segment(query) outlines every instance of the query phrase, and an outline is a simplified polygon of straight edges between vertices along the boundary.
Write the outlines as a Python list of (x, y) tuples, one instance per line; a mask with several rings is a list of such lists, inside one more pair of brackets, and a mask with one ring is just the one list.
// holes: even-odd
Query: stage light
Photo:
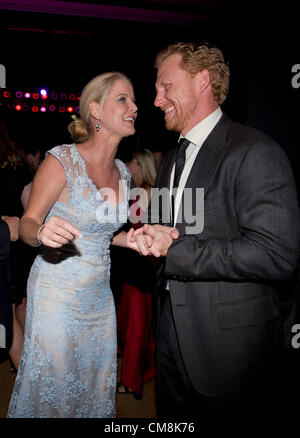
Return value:
[(38, 112), (39, 111), (39, 107), (36, 105), (32, 107), (32, 112)]
[(31, 93), (27, 92), (24, 94), (24, 97), (28, 99), (29, 98), (31, 97)]
[(65, 93), (61, 93), (60, 96), (61, 101), (62, 100), (66, 100), (67, 98), (67, 94)]
[(59, 112), (63, 113), (64, 111), (65, 113), (65, 107), (63, 106), (59, 106)]
[(52, 104), (52, 105), (49, 106), (49, 111), (53, 112), (54, 111), (56, 110), (56, 106)]
[(70, 113), (74, 111), (74, 108), (72, 106), (68, 106), (70, 107), (67, 107), (67, 111)]
[(9, 98), (10, 96), (10, 92), (9, 91), (5, 91), (3, 94), (3, 95), (5, 98)]
[(22, 95), (23, 95), (21, 91), (17, 91), (16, 94), (16, 98), (20, 99), (21, 97), (22, 99)]
[(75, 100), (76, 96), (74, 94), (70, 94), (69, 96), (69, 100), (73, 100), (71, 101)]
[(47, 110), (45, 106), (41, 106), (40, 111), (42, 112), (46, 112), (46, 110)]
[(33, 93), (32, 96), (33, 99), (39, 99), (39, 94), (37, 93)]
[(46, 89), (41, 89), (40, 91), (41, 99), (46, 100), (48, 98), (48, 94)]
[(50, 99), (55, 100), (57, 100), (58, 96), (57, 93), (53, 92), (52, 92), (50, 96)]
[(79, 108), (81, 107), (77, 106), (75, 108), (75, 112), (78, 113), (79, 113)]
[(22, 109), (24, 110), (22, 111), (28, 111), (30, 108), (30, 106), (26, 103), (24, 104)]
[(16, 111), (21, 111), (22, 110), (22, 106), (19, 104), (18, 103), (15, 107)]

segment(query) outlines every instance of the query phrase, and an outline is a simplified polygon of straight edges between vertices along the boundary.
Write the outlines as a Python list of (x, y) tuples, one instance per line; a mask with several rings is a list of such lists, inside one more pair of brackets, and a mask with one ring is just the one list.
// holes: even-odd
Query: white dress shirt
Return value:
[[(190, 143), (186, 150), (186, 157), (185, 164), (183, 169), (174, 201), (174, 209), (175, 211), (173, 224), (175, 226), (180, 205), (183, 191), (190, 172), (199, 151), (208, 136), (220, 119), (222, 115), (222, 111), (219, 106), (215, 111), (208, 116), (196, 125), (189, 131), (185, 137), (190, 141)], [(170, 184), (170, 203), (171, 201), (171, 195), (173, 187), (174, 174), (175, 170), (175, 162), (171, 173)], [(183, 137), (181, 134), (178, 141)]]

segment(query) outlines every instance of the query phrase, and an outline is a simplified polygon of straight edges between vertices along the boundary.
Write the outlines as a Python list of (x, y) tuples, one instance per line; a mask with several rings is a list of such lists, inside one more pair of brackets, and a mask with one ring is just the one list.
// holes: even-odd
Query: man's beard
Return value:
[(175, 120), (166, 121), (166, 129), (170, 131), (181, 132), (185, 125), (182, 119), (177, 119)]
[(185, 112), (177, 105), (173, 105), (175, 106), (175, 117), (170, 120), (167, 120), (165, 124), (167, 130), (171, 131), (180, 132), (186, 127), (188, 123), (191, 119), (194, 114), (196, 110), (197, 103), (194, 99), (194, 102), (191, 102)]

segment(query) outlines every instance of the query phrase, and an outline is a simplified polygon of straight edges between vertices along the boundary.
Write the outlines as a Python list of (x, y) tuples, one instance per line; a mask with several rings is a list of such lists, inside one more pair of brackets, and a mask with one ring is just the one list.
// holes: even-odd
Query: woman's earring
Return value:
[(101, 127), (100, 122), (98, 119), (95, 127), (95, 128), (97, 132), (99, 131)]

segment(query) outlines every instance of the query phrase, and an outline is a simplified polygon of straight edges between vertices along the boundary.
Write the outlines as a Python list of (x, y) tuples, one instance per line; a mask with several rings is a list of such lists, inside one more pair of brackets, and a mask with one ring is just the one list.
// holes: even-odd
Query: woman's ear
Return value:
[(93, 117), (98, 120), (100, 117), (100, 105), (96, 102), (90, 102), (89, 107), (89, 111), (92, 117)]

